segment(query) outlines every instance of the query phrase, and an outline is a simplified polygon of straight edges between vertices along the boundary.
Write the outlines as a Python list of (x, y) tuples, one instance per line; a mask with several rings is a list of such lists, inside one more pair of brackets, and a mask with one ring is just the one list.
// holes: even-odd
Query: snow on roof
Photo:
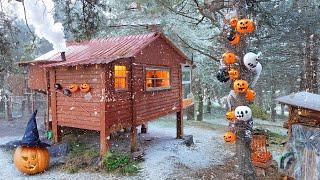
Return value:
[(320, 111), (320, 95), (307, 92), (297, 92), (299, 93), (291, 94), (286, 96), (278, 97), (276, 100), (282, 103), (294, 106), (301, 107), (317, 111)]

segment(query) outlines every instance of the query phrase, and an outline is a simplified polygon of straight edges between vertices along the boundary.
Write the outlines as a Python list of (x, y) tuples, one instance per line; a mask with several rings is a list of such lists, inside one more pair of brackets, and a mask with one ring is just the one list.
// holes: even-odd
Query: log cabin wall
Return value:
[(65, 95), (52, 89), (51, 90), (53, 93), (51, 99), (51, 105), (53, 117), (53, 126), (57, 125), (84, 129), (95, 130), (100, 130), (100, 110), (102, 97), (101, 84), (101, 66), (95, 65), (89, 66), (65, 67), (60, 67), (50, 70), (50, 81), (51, 79), (50, 87), (53, 87), (54, 83), (60, 83), (63, 88), (68, 88), (69, 84), (75, 83), (80, 86), (83, 83), (88, 83), (91, 88), (90, 93), (84, 93), (79, 91), (75, 93), (72, 93), (71, 98)]
[(292, 124), (300, 124), (312, 127), (320, 127), (320, 112), (318, 111), (313, 110), (304, 108), (300, 108), (295, 106), (290, 106), (289, 111), (288, 127), (291, 131), (291, 128)]
[(33, 90), (39, 90), (45, 92), (46, 92), (47, 88), (47, 78), (46, 73), (48, 72), (44, 69), (46, 68), (39, 67), (43, 64), (37, 64), (33, 65), (29, 65), (28, 67), (29, 69), (28, 76), (28, 87)]
[[(134, 125), (139, 125), (143, 123), (172, 113), (181, 111), (182, 105), (182, 94), (181, 71), (181, 63), (184, 63), (185, 61), (182, 56), (179, 55), (163, 38), (159, 38), (158, 40), (151, 43), (146, 47), (135, 57), (133, 65), (133, 73), (134, 75), (133, 80), (134, 112)], [(147, 67), (162, 67), (170, 69), (170, 81), (171, 88), (167, 90), (146, 91), (146, 76), (145, 71)]]
[[(131, 89), (131, 67), (130, 63), (131, 63), (130, 59), (123, 59), (112, 62), (106, 65), (106, 76), (107, 74), (106, 83), (107, 88), (105, 93), (106, 109), (106, 124), (109, 129), (110, 127), (110, 132), (114, 132), (126, 127), (131, 127), (132, 121), (132, 112)], [(120, 90), (115, 89), (115, 73), (114, 69), (115, 65), (119, 66), (126, 66), (127, 73), (127, 77), (126, 81), (127, 87), (126, 89)]]

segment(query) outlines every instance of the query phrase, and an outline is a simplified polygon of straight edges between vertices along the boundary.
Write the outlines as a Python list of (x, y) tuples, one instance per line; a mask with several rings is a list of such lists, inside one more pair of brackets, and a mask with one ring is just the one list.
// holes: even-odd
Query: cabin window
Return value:
[(183, 98), (185, 99), (190, 98), (187, 96), (191, 94), (191, 67), (189, 66), (185, 66), (183, 67), (182, 68), (182, 77), (183, 93)]
[(155, 90), (170, 89), (170, 69), (168, 68), (147, 68), (146, 71), (146, 90), (149, 91)]
[(127, 70), (126, 66), (122, 65), (115, 65), (114, 67), (114, 71), (115, 77), (114, 86), (116, 90), (126, 90), (128, 86), (127, 84), (128, 76)]

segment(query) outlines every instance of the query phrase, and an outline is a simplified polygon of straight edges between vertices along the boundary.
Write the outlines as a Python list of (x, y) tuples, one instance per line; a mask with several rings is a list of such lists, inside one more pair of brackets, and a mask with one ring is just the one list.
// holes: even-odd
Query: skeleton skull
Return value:
[(251, 119), (252, 115), (252, 113), (251, 109), (247, 106), (238, 106), (235, 110), (235, 114), (237, 118), (237, 120), (246, 121), (250, 119)]

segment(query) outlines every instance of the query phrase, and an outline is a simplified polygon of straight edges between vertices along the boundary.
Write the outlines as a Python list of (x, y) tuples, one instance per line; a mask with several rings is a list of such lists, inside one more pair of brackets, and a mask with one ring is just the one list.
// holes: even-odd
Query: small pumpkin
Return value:
[(253, 102), (256, 96), (256, 95), (255, 91), (248, 89), (246, 93), (246, 96), (245, 97), (247, 101), (252, 102)]
[(14, 157), (14, 163), (17, 169), (22, 172), (26, 174), (32, 175), (35, 174), (42, 172), (48, 168), (50, 160), (48, 149), (44, 147), (34, 147), (20, 146), (15, 150)]
[(79, 86), (78, 85), (73, 83), (74, 84), (70, 84), (69, 86), (69, 90), (73, 93), (77, 92), (79, 90)]
[(80, 85), (80, 91), (85, 93), (90, 91), (91, 88), (89, 84), (85, 83), (84, 83)]
[(237, 17), (232, 17), (229, 22), (230, 22), (231, 27), (235, 27), (234, 28), (237, 26), (238, 18)]
[(225, 64), (228, 65), (234, 64), (236, 61), (236, 55), (234, 53), (230, 52), (225, 52), (227, 53), (224, 53), (222, 57)]
[(235, 111), (228, 111), (225, 116), (226, 116), (226, 119), (232, 122), (234, 122), (236, 120)]
[(249, 86), (247, 81), (245, 80), (235, 80), (233, 86), (235, 92), (238, 93), (245, 93), (247, 90)]
[(229, 34), (228, 32), (227, 39), (228, 39), (230, 44), (234, 46), (234, 45), (238, 45), (240, 42), (241, 38), (239, 34), (238, 33), (230, 32)]
[(249, 19), (245, 18), (240, 20), (237, 22), (237, 24), (236, 28), (237, 32), (242, 33), (252, 33), (254, 31), (255, 27), (255, 25), (253, 21)]
[(267, 151), (267, 152), (256, 151), (252, 153), (251, 158), (253, 162), (267, 163), (272, 157), (272, 156), (271, 152)]
[(236, 80), (239, 76), (240, 73), (239, 72), (237, 69), (230, 69), (228, 72), (229, 76), (231, 80)]
[(232, 143), (236, 141), (236, 135), (231, 131), (229, 131), (225, 133), (224, 136), (224, 141), (228, 143)]

